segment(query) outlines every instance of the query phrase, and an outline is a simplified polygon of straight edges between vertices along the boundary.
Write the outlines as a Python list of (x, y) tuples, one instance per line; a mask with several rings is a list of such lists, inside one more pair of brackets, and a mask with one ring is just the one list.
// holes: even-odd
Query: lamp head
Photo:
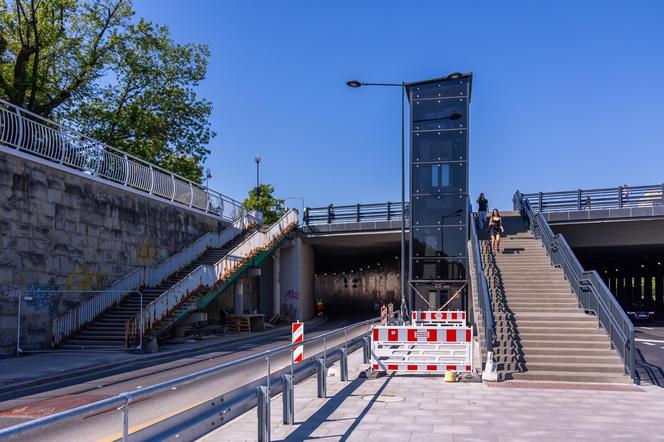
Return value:
[(362, 86), (362, 83), (359, 81), (355, 80), (351, 80), (346, 82), (346, 85), (353, 88), (358, 88)]
[(258, 164), (259, 162), (260, 164), (261, 158), (260, 156), (256, 156), (255, 158), (255, 162)]

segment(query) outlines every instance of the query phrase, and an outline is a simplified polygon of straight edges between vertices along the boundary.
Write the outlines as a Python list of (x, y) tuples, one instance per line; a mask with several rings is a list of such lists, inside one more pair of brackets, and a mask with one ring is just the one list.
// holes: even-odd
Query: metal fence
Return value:
[(635, 367), (635, 338), (633, 325), (618, 302), (596, 271), (586, 271), (579, 262), (562, 234), (554, 234), (544, 216), (539, 212), (534, 211), (528, 198), (517, 191), (514, 197), (514, 207), (521, 212), (529, 219), (531, 228), (537, 237), (541, 239), (550, 257), (553, 264), (561, 268), (565, 275), (578, 299), (579, 304), (584, 310), (592, 312), (598, 319), (600, 326), (605, 329), (610, 339), (612, 347), (618, 351), (624, 363), (625, 371), (635, 382), (639, 382)]
[(475, 279), (477, 287), (478, 302), (482, 317), (485, 336), (484, 337), (483, 349), (485, 355), (493, 351), (493, 342), (495, 335), (495, 327), (491, 299), (487, 280), (482, 263), (481, 254), (475, 220), (473, 215), (471, 206), (469, 210), (470, 239), (471, 239)]
[[(129, 440), (129, 405), (213, 376), (223, 376), (231, 370), (261, 361), (266, 362), (266, 372), (264, 377), (251, 382), (195, 408), (139, 430), (142, 434), (131, 434), (139, 440), (147, 439), (151, 431), (164, 432), (163, 427), (179, 425), (178, 434), (185, 440), (193, 440), (214, 429), (206, 422), (203, 428), (187, 428), (187, 423), (192, 426), (197, 414), (209, 413), (214, 406), (221, 418), (216, 420), (216, 428), (243, 413), (257, 404), (262, 397), (267, 409), (259, 410), (258, 440), (269, 440), (269, 397), (283, 390), (284, 385), (291, 388), (287, 393), (290, 398), (290, 403), (284, 400), (284, 421), (288, 418), (293, 424), (293, 383), (317, 373), (319, 382), (318, 397), (325, 397), (325, 371), (327, 366), (336, 359), (341, 359), (341, 381), (347, 381), (347, 356), (349, 348), (360, 343), (364, 348), (364, 362), (368, 363), (369, 340), (367, 336), (372, 324), (379, 322), (381, 318), (376, 318), (331, 331), (303, 341), (248, 356), (157, 384), (117, 395), (112, 397), (0, 430), (0, 439), (9, 440), (23, 436), (32, 436), (57, 424), (70, 423), (78, 426), (83, 425), (79, 419), (115, 409), (120, 410), (122, 417), (122, 441)], [(315, 352), (302, 363), (295, 367), (291, 364), (281, 368), (270, 365), (277, 355), (290, 354), (296, 346), (307, 346), (323, 343), (323, 352)], [(336, 335), (338, 343), (330, 345)], [(156, 425), (162, 429), (155, 430)]]
[(521, 195), (529, 200), (533, 210), (537, 212), (552, 212), (623, 208), (644, 207), (650, 207), (664, 205), (664, 184), (636, 186), (622, 186), (610, 188), (590, 189), (580, 189), (568, 191), (528, 193)]
[(116, 184), (141, 191), (151, 195), (195, 209), (216, 215), (223, 219), (233, 221), (244, 215), (244, 210), (241, 203), (227, 196), (129, 154), (116, 149), (59, 124), (0, 99), (0, 143), (5, 145), (88, 175), (108, 180)]
[[(385, 203), (347, 205), (335, 206), (331, 204), (325, 207), (311, 208), (305, 208), (304, 211), (303, 221), (305, 225), (326, 224), (336, 224), (369, 221), (394, 221), (401, 220), (402, 214), (402, 206), (400, 202), (389, 202)], [(409, 203), (407, 202), (405, 207), (406, 219), (409, 217)]]

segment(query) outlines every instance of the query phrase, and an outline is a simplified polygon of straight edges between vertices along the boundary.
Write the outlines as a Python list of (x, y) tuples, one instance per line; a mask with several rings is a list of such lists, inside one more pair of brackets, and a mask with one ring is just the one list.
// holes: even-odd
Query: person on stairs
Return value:
[(502, 224), (502, 219), (498, 210), (494, 208), (489, 222), (489, 232), (491, 236), (491, 246), (494, 253), (500, 253), (500, 236), (504, 231)]
[(487, 222), (488, 206), (488, 201), (485, 196), (484, 193), (480, 193), (478, 200), (477, 198), (478, 210), (478, 226), (481, 231), (485, 230), (486, 220)]

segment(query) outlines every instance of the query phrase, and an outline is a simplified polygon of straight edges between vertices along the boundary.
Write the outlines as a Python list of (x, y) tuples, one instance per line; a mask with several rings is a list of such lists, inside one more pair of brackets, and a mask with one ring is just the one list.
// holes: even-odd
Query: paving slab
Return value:
[[(441, 377), (391, 376), (375, 379), (364, 379), (358, 375), (368, 366), (363, 364), (361, 352), (354, 352), (349, 357), (349, 382), (341, 382), (337, 376), (327, 376), (327, 399), (316, 398), (317, 387), (315, 377), (295, 385), (295, 425), (282, 425), (281, 395), (273, 397), (271, 412), (271, 437), (273, 441), (376, 441), (380, 440), (421, 441), (526, 441), (621, 440), (664, 441), (664, 388), (651, 385), (644, 386), (518, 381), (498, 383), (444, 383)], [(199, 439), (206, 442), (246, 440), (257, 440), (257, 413), (253, 410)]]

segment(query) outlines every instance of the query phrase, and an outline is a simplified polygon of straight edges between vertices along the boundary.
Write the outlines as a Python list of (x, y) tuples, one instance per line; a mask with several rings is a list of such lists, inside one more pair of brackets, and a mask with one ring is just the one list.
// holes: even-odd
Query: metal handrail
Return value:
[[(347, 336), (347, 332), (379, 322), (381, 318), (373, 318), (321, 334), (315, 337), (306, 339), (300, 342), (288, 344), (269, 350), (247, 356), (190, 374), (143, 388), (122, 393), (116, 396), (98, 401), (48, 416), (36, 419), (0, 430), (0, 439), (11, 438), (28, 435), (52, 425), (70, 421), (83, 416), (102, 410), (107, 410), (120, 407), (125, 416), (123, 420), (123, 434), (128, 435), (128, 419), (126, 419), (130, 403), (146, 399), (155, 395), (223, 372), (227, 370), (253, 362), (268, 359), (281, 352), (290, 351), (298, 346), (311, 344), (322, 341), (326, 343), (328, 337), (342, 333)], [(324, 354), (344, 344), (339, 344), (329, 348), (325, 347)], [(307, 359), (316, 358), (315, 354)], [(249, 383), (244, 386), (253, 384)]]
[(298, 213), (297, 209), (289, 209), (284, 215), (265, 232), (256, 231), (246, 238), (217, 262), (211, 265), (204, 264), (198, 266), (184, 278), (176, 283), (157, 298), (145, 306), (139, 313), (127, 320), (125, 325), (126, 345), (129, 346), (131, 338), (137, 334), (138, 326), (142, 321), (145, 333), (150, 331), (157, 323), (165, 318), (194, 291), (202, 287), (210, 287), (227, 278), (242, 265), (242, 261), (250, 257), (255, 251), (269, 246), (284, 234), (297, 225)]
[(607, 188), (584, 189), (550, 192), (524, 193), (523, 197), (529, 200), (534, 211), (547, 213), (552, 212), (628, 208), (651, 207), (664, 205), (664, 183), (655, 185), (631, 186), (626, 187), (622, 186)]
[(477, 288), (479, 305), (482, 316), (485, 335), (483, 348), (486, 354), (493, 351), (493, 343), (495, 336), (495, 324), (488, 283), (482, 263), (478, 236), (471, 206), (469, 209), (469, 221), (471, 237), (471, 242), (473, 250), (473, 258), (475, 278)]
[(0, 99), (0, 143), (87, 175), (105, 179), (118, 185), (142, 191), (170, 202), (175, 202), (190, 208), (215, 215), (225, 220), (233, 221), (244, 216), (245, 210), (240, 202), (220, 193), (130, 154), (114, 148), (51, 120), (47, 119)]
[[(370, 221), (400, 221), (402, 214), (402, 207), (401, 202), (388, 202), (386, 203), (364, 204), (335, 206), (331, 204), (325, 207), (309, 208), (304, 209), (303, 221), (305, 225), (328, 224), (335, 224), (359, 222)], [(408, 219), (409, 213), (409, 203), (406, 201), (406, 219)]]
[(554, 234), (541, 212), (535, 213), (527, 196), (516, 191), (513, 201), (515, 210), (519, 211), (529, 219), (531, 228), (537, 237), (541, 239), (554, 265), (561, 268), (565, 275), (578, 299), (579, 304), (583, 309), (594, 313), (598, 319), (599, 324), (608, 334), (612, 347), (616, 349), (623, 360), (625, 371), (635, 382), (639, 382), (638, 375), (635, 370), (635, 335), (633, 325), (616, 299), (596, 271), (588, 271), (583, 268), (571, 248), (562, 234)]
[(227, 228), (220, 232), (209, 232), (156, 266), (147, 266), (136, 268), (117, 280), (106, 290), (101, 291), (95, 296), (82, 302), (52, 320), (52, 341), (55, 346), (93, 320), (107, 309), (120, 302), (130, 293), (138, 290), (143, 286), (155, 287), (170, 275), (194, 261), (209, 247), (219, 247), (235, 238), (241, 232), (262, 220), (262, 213), (253, 210), (234, 222), (232, 226)]

